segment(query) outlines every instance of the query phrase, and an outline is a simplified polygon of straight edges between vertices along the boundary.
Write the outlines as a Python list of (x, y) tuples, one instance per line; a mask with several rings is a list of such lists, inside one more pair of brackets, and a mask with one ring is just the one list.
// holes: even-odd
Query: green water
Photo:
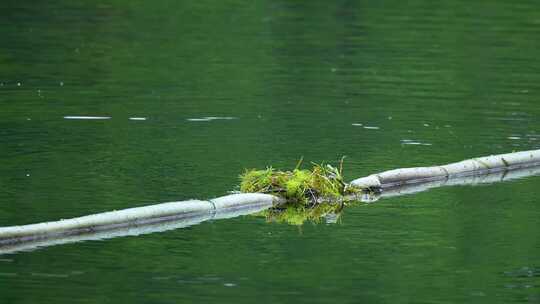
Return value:
[[(540, 148), (540, 57), (540, 12), (536, 1), (242, 1), (113, 1), (97, 4), (92, 1), (7, 1), (0, 5), (0, 226), (32, 223), (160, 202), (220, 196), (235, 188), (243, 168), (291, 168), (302, 155), (306, 161), (336, 161), (345, 154), (345, 176), (348, 180), (390, 168), (440, 164), (482, 155)], [(337, 224), (306, 224), (300, 227), (273, 223), (252, 216), (209, 222), (168, 232), (55, 246), (33, 251), (0, 256), (0, 303), (316, 303), (481, 303), (540, 302), (540, 233), (539, 176), (517, 181), (490, 185), (444, 188), (348, 208)], [(64, 116), (109, 116), (109, 120), (67, 120)], [(208, 120), (203, 117), (234, 118)]]

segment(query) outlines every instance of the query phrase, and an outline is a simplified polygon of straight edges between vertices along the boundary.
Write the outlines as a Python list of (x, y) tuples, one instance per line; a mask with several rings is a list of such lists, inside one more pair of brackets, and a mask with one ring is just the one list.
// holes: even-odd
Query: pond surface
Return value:
[[(37, 1), (4, 1), (0, 6), (0, 226), (32, 223), (161, 202), (220, 196), (235, 188), (243, 168), (292, 168), (303, 155), (305, 162), (336, 161), (345, 155), (345, 175), (348, 180), (391, 168), (441, 164), (477, 156), (540, 148), (540, 12), (536, 1), (455, 1), (444, 3), (429, 1), (270, 1), (168, 1), (154, 2), (114, 0), (107, 4)], [(55, 246), (0, 256), (0, 291), (2, 303), (248, 303), (478, 303), (540, 302), (540, 176), (517, 181), (479, 186), (446, 187), (345, 209), (337, 224), (309, 223), (299, 226), (265, 222), (265, 218), (250, 216), (209, 222), (167, 232)], [(78, 115), (105, 119), (79, 119)]]

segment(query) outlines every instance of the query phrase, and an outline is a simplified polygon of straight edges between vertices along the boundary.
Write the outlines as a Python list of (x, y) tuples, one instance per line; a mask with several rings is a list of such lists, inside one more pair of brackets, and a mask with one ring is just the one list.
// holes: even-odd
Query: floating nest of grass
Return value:
[(300, 168), (302, 160), (297, 164), (296, 168), (290, 171), (282, 171), (269, 167), (263, 170), (246, 170), (240, 177), (240, 191), (247, 193), (266, 193), (281, 197), (287, 200), (285, 204), (267, 210), (262, 213), (269, 221), (284, 222), (291, 224), (299, 225), (308, 220), (318, 222), (322, 218), (329, 215), (338, 217), (345, 202), (350, 201), (360, 190), (349, 186), (343, 181), (343, 158), (338, 167), (327, 164), (313, 164), (310, 170)]
[(355, 194), (358, 190), (347, 185), (344, 181), (342, 173), (343, 171), (343, 159), (338, 168), (328, 164), (311, 164), (313, 165), (311, 170), (300, 169), (301, 160), (293, 171), (282, 171), (269, 167), (263, 170), (250, 169), (245, 171), (240, 177), (240, 192), (251, 193), (257, 192), (271, 194), (282, 197), (289, 203), (306, 205), (321, 202), (329, 202), (342, 200), (348, 195)]

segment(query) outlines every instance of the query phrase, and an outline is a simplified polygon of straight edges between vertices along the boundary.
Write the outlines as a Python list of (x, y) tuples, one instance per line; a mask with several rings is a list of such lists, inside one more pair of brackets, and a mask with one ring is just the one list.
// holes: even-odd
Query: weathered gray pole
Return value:
[(164, 203), (147, 206), (107, 212), (63, 220), (18, 226), (4, 227), (0, 228), (0, 246), (43, 239), (108, 231), (129, 227), (150, 225), (165, 222), (185, 220), (189, 221), (195, 218), (203, 220), (225, 218), (239, 210), (250, 207), (262, 206), (266, 209), (280, 203), (281, 199), (272, 195), (255, 193), (229, 195), (206, 201), (198, 200)]
[[(180, 214), (164, 217), (154, 219), (143, 224), (140, 221), (134, 224), (134, 222), (114, 228), (105, 229), (105, 225), (97, 229), (80, 229), (60, 231), (56, 231), (56, 233), (45, 233), (41, 232), (34, 235), (29, 235), (25, 238), (10, 238), (4, 239), (4, 243), (0, 242), (0, 254), (7, 254), (16, 252), (33, 250), (42, 247), (85, 241), (109, 239), (119, 237), (132, 236), (160, 232), (192, 226), (207, 221), (231, 218), (251, 214), (265, 210), (274, 206), (275, 202), (264, 197), (243, 196), (239, 201), (237, 196), (226, 196), (221, 199), (235, 199), (236, 206), (232, 208), (225, 208), (217, 209), (208, 213), (200, 213)], [(247, 204), (237, 204), (244, 199), (244, 203), (248, 197), (251, 199)], [(255, 198), (252, 202), (251, 198)]]
[(490, 173), (540, 165), (540, 150), (527, 151), (489, 156), (471, 159), (445, 165), (439, 166), (396, 169), (375, 174), (365, 177), (353, 180), (350, 185), (364, 189), (369, 188), (386, 188), (409, 184), (422, 183), (430, 181), (443, 180), (451, 178)]
[[(193, 200), (166, 203), (101, 213), (58, 221), (7, 227), (0, 227), (0, 254), (8, 252), (21, 250), (21, 248), (31, 248), (81, 240), (107, 238), (124, 235), (133, 235), (177, 228), (192, 225), (206, 220), (224, 218), (260, 211), (284, 202), (282, 198), (267, 194), (255, 193), (229, 195), (209, 200)], [(441, 166), (409, 168), (392, 170), (353, 180), (349, 185), (365, 189), (381, 188), (383, 196), (401, 195), (428, 189), (437, 186), (475, 182), (475, 178), (469, 180), (464, 177), (502, 172), (521, 171), (517, 176), (538, 174), (538, 170), (526, 171), (520, 169), (536, 166), (540, 166), (540, 149), (471, 159)], [(500, 180), (504, 180), (506, 175), (502, 174)]]
[(520, 179), (526, 177), (540, 175), (540, 166), (530, 167), (518, 168), (507, 171), (487, 172), (483, 174), (470, 175), (466, 176), (430, 181), (419, 183), (408, 183), (393, 187), (384, 188), (383, 191), (371, 192), (366, 192), (361, 195), (360, 200), (369, 203), (374, 202), (380, 199), (406, 195), (410, 195), (436, 188), (448, 186), (471, 186), (483, 184), (487, 184), (510, 181)]

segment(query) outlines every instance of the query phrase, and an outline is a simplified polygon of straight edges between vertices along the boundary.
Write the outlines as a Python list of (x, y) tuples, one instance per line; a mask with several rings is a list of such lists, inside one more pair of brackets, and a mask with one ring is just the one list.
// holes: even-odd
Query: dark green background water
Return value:
[[(0, 2), (0, 226), (25, 224), (159, 202), (220, 196), (233, 189), (243, 168), (272, 166), (289, 169), (303, 155), (306, 161), (336, 161), (344, 154), (348, 180), (390, 168), (439, 164), (481, 155), (540, 148), (540, 104), (540, 8), (537, 1), (110, 1), (7, 1)], [(211, 222), (169, 232), (57, 246), (0, 257), (0, 303), (293, 303), (479, 303), (540, 302), (540, 213), (538, 176), (514, 182), (487, 186), (446, 188), (346, 209), (339, 224), (307, 224), (301, 227), (267, 223), (261, 218), (247, 217)], [(110, 120), (65, 120), (68, 115), (112, 116)], [(191, 121), (206, 116), (235, 117), (230, 120)], [(128, 117), (147, 117), (146, 121), (131, 121)]]

